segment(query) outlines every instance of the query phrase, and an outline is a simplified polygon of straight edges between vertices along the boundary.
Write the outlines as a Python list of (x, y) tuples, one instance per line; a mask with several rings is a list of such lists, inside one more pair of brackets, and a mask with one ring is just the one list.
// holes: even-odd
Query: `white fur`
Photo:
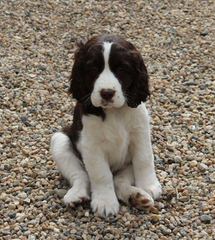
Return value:
[[(96, 80), (94, 84), (94, 88), (92, 92), (91, 97), (92, 104), (96, 107), (110, 108), (114, 107), (117, 108), (122, 107), (125, 102), (125, 97), (124, 97), (120, 83), (111, 71), (108, 64), (111, 47), (112, 43), (108, 42), (104, 42), (103, 47), (104, 50), (103, 53), (105, 65), (103, 72), (99, 75), (98, 79)], [(115, 94), (112, 100), (112, 102), (105, 102), (105, 105), (100, 95), (100, 93), (102, 89), (110, 89), (115, 91)]]
[[(81, 192), (81, 195), (88, 196), (87, 188), (88, 182), (87, 171), (91, 186), (91, 208), (100, 215), (116, 214), (119, 209), (119, 204), (117, 197), (123, 201), (127, 202), (132, 193), (140, 192), (144, 196), (153, 202), (152, 196), (155, 199), (159, 197), (161, 193), (161, 187), (156, 176), (154, 166), (154, 162), (150, 137), (150, 132), (149, 117), (144, 103), (135, 108), (130, 108), (126, 105), (120, 108), (105, 109), (106, 117), (104, 121), (99, 117), (92, 115), (82, 116), (83, 127), (78, 144), (78, 148), (82, 155), (86, 171), (84, 169), (73, 153), (69, 145), (69, 138), (62, 133), (56, 133), (52, 139), (51, 149), (53, 157), (65, 177), (68, 178), (73, 186), (71, 192), (73, 188), (80, 189), (78, 194), (76, 192), (69, 195), (69, 200), (64, 200), (67, 202), (75, 202), (74, 199)], [(73, 198), (72, 195), (76, 196)]]
[(66, 204), (71, 203), (82, 201), (82, 199), (89, 199), (89, 182), (88, 177), (86, 172), (82, 166), (80, 160), (73, 154), (71, 146), (70, 139), (64, 134), (60, 132), (53, 134), (51, 141), (51, 150), (52, 156), (58, 167), (62, 173), (64, 177), (68, 180), (72, 187), (67, 193), (64, 197), (64, 201)]

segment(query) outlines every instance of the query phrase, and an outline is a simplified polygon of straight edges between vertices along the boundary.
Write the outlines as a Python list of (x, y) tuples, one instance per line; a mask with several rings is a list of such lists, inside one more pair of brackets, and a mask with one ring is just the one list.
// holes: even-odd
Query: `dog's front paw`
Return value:
[(115, 215), (118, 213), (119, 209), (119, 203), (116, 197), (112, 194), (96, 194), (92, 197), (91, 206), (92, 210), (100, 216), (104, 217), (111, 215)]
[(83, 189), (78, 189), (74, 187), (72, 187), (72, 188), (68, 190), (69, 191), (65, 194), (64, 198), (64, 202), (66, 205), (70, 205), (72, 208), (75, 204), (79, 203), (82, 203), (87, 201), (89, 200), (89, 196), (87, 192), (87, 190)]
[(159, 198), (162, 192), (162, 190), (161, 185), (157, 179), (151, 182), (151, 183), (144, 186), (142, 186), (143, 191), (144, 190), (152, 196), (154, 200)]

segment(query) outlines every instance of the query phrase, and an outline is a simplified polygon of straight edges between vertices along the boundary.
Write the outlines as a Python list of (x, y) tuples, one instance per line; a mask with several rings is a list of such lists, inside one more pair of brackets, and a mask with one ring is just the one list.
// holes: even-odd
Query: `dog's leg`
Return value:
[(64, 202), (67, 204), (73, 205), (75, 203), (84, 201), (89, 199), (89, 182), (88, 177), (86, 172), (81, 165), (81, 164), (80, 160), (76, 157), (72, 151), (70, 140), (67, 135), (61, 132), (60, 132), (53, 134), (51, 141), (51, 153), (53, 158), (64, 177), (68, 180), (72, 187), (71, 187), (64, 197)]
[(82, 148), (83, 150), (83, 160), (88, 173), (91, 185), (92, 197), (91, 203), (91, 207), (93, 211), (97, 213), (101, 216), (116, 215), (119, 209), (119, 203), (116, 196), (114, 188), (113, 180), (113, 176), (110, 169), (109, 165), (105, 158), (104, 153), (96, 146), (89, 142), (86, 146)]
[(148, 113), (145, 107), (143, 107), (141, 113), (141, 117), (142, 121), (141, 125), (134, 130), (132, 134), (132, 142), (131, 146), (132, 156), (133, 169), (134, 169), (135, 184), (136, 186), (141, 188), (147, 192), (155, 199), (159, 198), (161, 194), (161, 186), (156, 176), (154, 164), (154, 158), (151, 144), (150, 129), (149, 118)]
[(142, 189), (134, 186), (131, 186), (135, 183), (133, 170), (132, 165), (128, 165), (126, 168), (116, 173), (114, 177), (114, 181), (117, 197), (122, 201), (127, 204), (130, 204), (135, 207), (139, 209), (146, 209), (154, 205), (154, 202), (151, 196), (146, 192)]

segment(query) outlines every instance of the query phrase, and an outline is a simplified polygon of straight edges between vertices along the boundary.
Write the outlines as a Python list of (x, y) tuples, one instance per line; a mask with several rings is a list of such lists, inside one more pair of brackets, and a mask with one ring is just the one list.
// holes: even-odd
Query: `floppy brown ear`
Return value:
[(128, 106), (132, 107), (133, 108), (137, 107), (141, 102), (145, 102), (146, 101), (148, 96), (150, 96), (149, 85), (149, 78), (147, 70), (142, 57), (136, 50), (134, 51), (132, 51), (133, 58), (135, 63), (135, 67), (137, 75), (134, 78), (131, 85), (128, 90), (129, 97)]
[(74, 62), (71, 74), (69, 79), (70, 81), (70, 86), (68, 92), (74, 96), (72, 97), (79, 101), (86, 95), (86, 92), (84, 86), (84, 75), (83, 77), (84, 69), (84, 43), (81, 41), (77, 42), (77, 44), (79, 47), (75, 53), (74, 58)]

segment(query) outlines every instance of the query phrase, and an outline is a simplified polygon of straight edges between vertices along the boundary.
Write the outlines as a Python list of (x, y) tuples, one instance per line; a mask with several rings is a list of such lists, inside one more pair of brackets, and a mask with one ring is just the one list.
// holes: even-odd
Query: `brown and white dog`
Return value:
[(72, 69), (70, 91), (77, 102), (74, 112), (73, 125), (54, 134), (51, 140), (51, 152), (54, 160), (65, 178), (69, 180), (72, 187), (64, 197), (64, 202), (69, 205), (90, 198), (92, 210), (102, 216), (118, 214), (119, 206), (118, 199), (124, 202), (129, 203), (138, 208), (146, 208), (154, 205), (154, 200), (161, 195), (161, 186), (156, 176), (150, 136), (150, 129), (149, 116), (144, 103), (149, 95), (148, 78), (147, 70), (140, 54), (132, 44), (117, 36), (106, 35), (92, 38), (85, 44), (81, 44), (75, 55), (74, 65)]

